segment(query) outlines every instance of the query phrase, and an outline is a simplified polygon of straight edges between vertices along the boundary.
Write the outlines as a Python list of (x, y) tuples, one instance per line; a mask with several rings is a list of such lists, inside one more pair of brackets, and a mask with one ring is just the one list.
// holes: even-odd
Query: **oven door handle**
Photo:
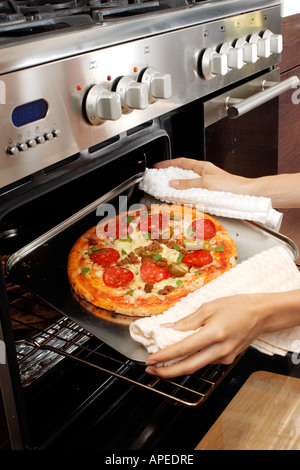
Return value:
[(229, 96), (225, 98), (225, 106), (227, 110), (227, 114), (229, 118), (234, 119), (239, 117), (261, 105), (279, 96), (292, 88), (296, 88), (300, 84), (300, 80), (297, 76), (293, 76), (279, 83), (277, 82), (271, 82), (264, 80), (261, 84), (261, 91), (249, 97), (244, 99), (232, 98)]

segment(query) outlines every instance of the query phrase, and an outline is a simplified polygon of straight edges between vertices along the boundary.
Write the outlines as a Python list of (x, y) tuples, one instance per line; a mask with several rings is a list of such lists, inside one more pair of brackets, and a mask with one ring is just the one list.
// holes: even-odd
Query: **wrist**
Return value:
[(294, 327), (300, 325), (300, 290), (286, 292), (267, 294), (262, 294), (257, 298), (258, 302), (256, 308), (258, 328), (260, 333), (266, 333), (275, 332), (284, 329)]

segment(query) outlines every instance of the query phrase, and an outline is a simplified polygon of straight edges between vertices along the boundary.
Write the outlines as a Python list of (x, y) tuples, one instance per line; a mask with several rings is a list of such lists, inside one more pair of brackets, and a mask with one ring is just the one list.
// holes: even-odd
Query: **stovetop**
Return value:
[(127, 42), (218, 20), (249, 12), (280, 5), (281, 0), (206, 0), (35, 0), (31, 1), (23, 0), (0, 0), (0, 41), (1, 61), (0, 74), (26, 67), (30, 67), (44, 63)]
[(101, 25), (105, 21), (111, 21), (138, 15), (165, 10), (181, 8), (201, 2), (206, 2), (209, 0), (89, 0), (40, 0), (26, 1), (9, 0), (0, 2), (0, 27), (1, 37), (23, 37), (28, 35), (51, 31), (55, 30), (94, 24)]
[[(0, 44), (9, 44), (13, 38), (27, 38), (33, 35), (61, 30), (85, 27), (105, 25), (130, 19), (132, 21), (152, 13), (171, 12), (200, 6), (219, 10), (219, 14), (227, 14), (244, 11), (252, 10), (270, 3), (270, 1), (253, 1), (251, 5), (243, 0), (35, 0), (31, 1), (23, 0), (0, 0)], [(200, 18), (206, 19), (207, 15), (202, 8)]]

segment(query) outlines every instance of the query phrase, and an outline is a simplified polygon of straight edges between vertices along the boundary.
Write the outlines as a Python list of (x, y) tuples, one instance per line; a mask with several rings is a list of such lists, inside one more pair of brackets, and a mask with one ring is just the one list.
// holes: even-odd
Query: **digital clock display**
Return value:
[(40, 99), (35, 101), (21, 105), (15, 108), (12, 113), (12, 121), (15, 127), (20, 127), (27, 124), (34, 122), (43, 118), (46, 116), (48, 109), (48, 104), (44, 99)]

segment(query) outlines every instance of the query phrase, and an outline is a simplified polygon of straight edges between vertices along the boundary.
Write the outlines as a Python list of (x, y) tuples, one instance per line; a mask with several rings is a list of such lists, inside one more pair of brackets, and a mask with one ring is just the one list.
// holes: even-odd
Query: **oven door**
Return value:
[(299, 83), (298, 77), (292, 77), (280, 83), (280, 74), (279, 69), (275, 69), (250, 81), (228, 90), (204, 103), (205, 149), (204, 147), (205, 158), (231, 173), (247, 177), (258, 177), (278, 173), (278, 128), (279, 96), (292, 88), (296, 88)]

